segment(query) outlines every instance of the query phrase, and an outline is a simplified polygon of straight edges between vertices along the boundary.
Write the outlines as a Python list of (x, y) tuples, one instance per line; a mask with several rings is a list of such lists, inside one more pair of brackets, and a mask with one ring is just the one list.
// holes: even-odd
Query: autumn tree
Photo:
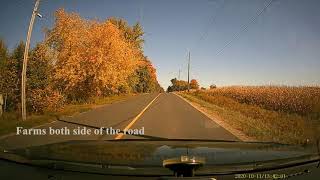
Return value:
[(212, 84), (212, 86), (211, 84), (209, 88), (211, 89), (215, 89), (217, 86), (214, 84)]
[[(188, 82), (183, 80), (178, 80), (175, 78), (170, 80), (172, 85), (168, 87), (167, 91), (169, 92), (176, 91), (184, 91), (188, 89)], [(190, 88), (193, 89), (199, 89), (199, 85), (196, 79), (192, 79), (190, 83)]]
[(126, 40), (121, 30), (109, 20), (102, 22), (84, 20), (78, 15), (73, 13), (69, 14), (62, 10), (56, 11), (56, 20), (53, 29), (49, 30), (48, 39), (49, 45), (57, 51), (57, 58), (53, 70), (55, 82), (58, 84), (60, 89), (73, 99), (85, 99), (91, 96), (95, 96), (106, 95), (118, 92), (122, 87), (126, 85), (128, 77), (135, 71), (136, 59), (138, 55), (138, 50), (133, 48)]
[[(156, 71), (151, 62), (143, 53), (143, 30), (139, 22), (132, 26), (128, 25), (125, 20), (117, 18), (110, 18), (103, 21), (82, 19), (78, 14), (72, 13), (66, 13), (62, 8), (56, 12), (54, 26), (50, 29), (46, 29), (46, 39), (30, 51), (27, 72), (27, 102), (28, 108), (34, 112), (41, 112), (55, 110), (61, 106), (66, 100), (86, 100), (92, 96), (103, 96), (118, 93), (125, 93), (134, 92), (138, 93), (147, 92), (163, 91), (157, 80)], [(4, 93), (8, 95), (8, 104), (12, 110), (19, 109), (20, 99), (21, 73), (24, 48), (24, 43), (22, 42), (15, 48), (12, 54), (8, 55), (4, 42), (0, 39), (0, 93)]]
[(183, 91), (188, 89), (188, 82), (183, 80), (178, 80), (175, 78), (173, 79), (171, 79), (171, 83), (172, 85), (168, 87), (167, 91), (169, 92), (176, 91)]
[(199, 85), (196, 79), (192, 79), (190, 82), (190, 88), (193, 89), (199, 89)]

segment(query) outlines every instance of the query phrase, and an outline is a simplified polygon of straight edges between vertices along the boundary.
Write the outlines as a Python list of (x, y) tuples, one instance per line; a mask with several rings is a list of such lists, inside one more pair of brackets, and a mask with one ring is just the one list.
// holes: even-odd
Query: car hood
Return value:
[(256, 162), (290, 158), (317, 153), (317, 148), (314, 146), (297, 146), (281, 144), (269, 143), (241, 142), (225, 142), (203, 141), (189, 140), (191, 141), (181, 140), (175, 140), (153, 141), (141, 140), (122, 141), (73, 141), (16, 149), (8, 151), (6, 153), (13, 153), (27, 159), (36, 160), (57, 160), (75, 162), (111, 165), (149, 166), (162, 166), (163, 160), (173, 158), (182, 157), (180, 156), (200, 157), (205, 159), (206, 165), (213, 165)]

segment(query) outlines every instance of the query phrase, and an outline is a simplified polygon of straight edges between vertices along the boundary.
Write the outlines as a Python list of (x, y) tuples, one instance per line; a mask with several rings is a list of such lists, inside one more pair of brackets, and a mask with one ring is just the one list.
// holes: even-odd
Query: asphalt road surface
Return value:
[(112, 135), (108, 134), (100, 135), (48, 135), (49, 129), (59, 129), (66, 127), (71, 130), (79, 128), (82, 129), (87, 125), (87, 129), (91, 129), (92, 133), (97, 128), (101, 127), (125, 130), (126, 129), (134, 130), (135, 129), (139, 130), (144, 129), (144, 134), (147, 135), (167, 138), (184, 139), (204, 139), (227, 140), (239, 140), (239, 139), (200, 112), (175, 94), (171, 93), (163, 93), (159, 94), (144, 94), (132, 97), (127, 100), (103, 106), (90, 111), (79, 114), (73, 117), (68, 117), (60, 118), (64, 121), (57, 121), (34, 128), (47, 129), (47, 135), (13, 135), (0, 138), (0, 146), (10, 149), (11, 148), (23, 147), (73, 140), (102, 140), (119, 139), (142, 138), (130, 135)]

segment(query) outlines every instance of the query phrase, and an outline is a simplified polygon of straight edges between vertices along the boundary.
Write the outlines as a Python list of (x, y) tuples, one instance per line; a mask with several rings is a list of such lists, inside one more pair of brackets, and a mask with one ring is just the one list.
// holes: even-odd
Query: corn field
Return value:
[(231, 86), (229, 87), (225, 87), (199, 92), (211, 96), (223, 96), (231, 98), (241, 103), (244, 103), (252, 105), (256, 105), (261, 107), (265, 109), (284, 112), (291, 113), (295, 113), (301, 115), (310, 115), (310, 114), (318, 116), (320, 112), (320, 87), (309, 87), (303, 86), (299, 87), (281, 86)]

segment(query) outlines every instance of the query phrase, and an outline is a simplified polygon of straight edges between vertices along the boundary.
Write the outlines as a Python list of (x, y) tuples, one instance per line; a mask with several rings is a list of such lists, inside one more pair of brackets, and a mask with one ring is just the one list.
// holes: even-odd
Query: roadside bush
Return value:
[(213, 85), (210, 85), (210, 89), (214, 89), (217, 88), (215, 84), (211, 84)]
[(50, 88), (46, 88), (44, 89), (35, 89), (31, 91), (28, 99), (28, 106), (33, 112), (42, 113), (40, 112), (51, 111), (56, 111), (64, 105), (65, 99), (58, 91), (53, 90)]

